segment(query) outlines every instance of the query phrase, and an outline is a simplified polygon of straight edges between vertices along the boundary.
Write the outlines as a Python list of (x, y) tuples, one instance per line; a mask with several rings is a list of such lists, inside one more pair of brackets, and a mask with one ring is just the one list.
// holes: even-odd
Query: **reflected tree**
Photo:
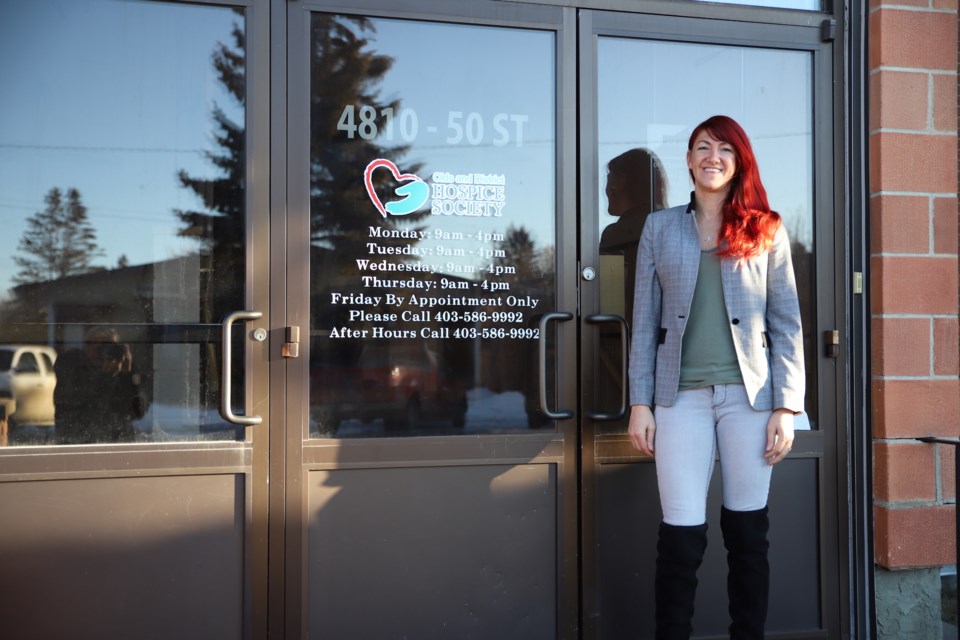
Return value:
[(243, 307), (245, 240), (245, 129), (243, 118), (246, 86), (245, 67), (245, 34), (242, 27), (242, 9), (235, 12), (241, 17), (233, 26), (230, 43), (223, 43), (212, 53), (212, 63), (219, 82), (233, 102), (240, 107), (240, 117), (235, 122), (219, 104), (214, 104), (212, 116), (215, 126), (213, 134), (216, 150), (206, 152), (207, 159), (216, 168), (218, 176), (212, 178), (192, 176), (182, 169), (178, 174), (179, 184), (195, 194), (204, 205), (205, 210), (176, 210), (175, 214), (183, 224), (178, 234), (196, 239), (200, 244), (205, 264), (202, 269), (201, 292), (202, 322), (216, 322), (224, 312)]
[[(391, 57), (376, 53), (374, 47), (375, 28), (370, 20), (362, 17), (314, 14), (312, 18), (312, 34), (310, 138), (311, 183), (310, 188), (312, 246), (323, 249), (336, 248), (341, 265), (354, 267), (353, 258), (366, 252), (365, 243), (370, 241), (369, 226), (395, 229), (398, 223), (410, 227), (427, 213), (423, 211), (399, 218), (382, 217), (369, 198), (364, 185), (364, 168), (375, 158), (388, 158), (397, 164), (410, 149), (404, 146), (381, 146), (367, 128), (351, 127), (347, 122), (360, 123), (374, 115), (379, 129), (385, 125), (382, 114), (399, 112), (400, 100), (385, 101), (380, 97), (379, 85), (394, 63)], [(382, 202), (389, 200), (396, 185), (389, 171), (379, 170), (372, 175), (373, 185)], [(410, 244), (409, 240), (378, 239), (378, 243), (386, 245)], [(420, 164), (409, 164), (402, 168), (405, 173), (415, 173), (422, 168)]]
[[(496, 247), (502, 252), (494, 260), (494, 266), (504, 268), (503, 280), (510, 283), (510, 292), (516, 296), (530, 295), (540, 300), (537, 310), (554, 308), (555, 253), (552, 245), (539, 247), (526, 227), (510, 225), (504, 234), (504, 238)], [(528, 420), (531, 427), (541, 426), (547, 423), (538, 409), (538, 378), (536, 341), (520, 343), (499, 340), (489, 340), (483, 346), (486, 356), (483, 360), (485, 368), (484, 377), (495, 391), (519, 390), (523, 393)], [(536, 326), (538, 318), (529, 314), (526, 319), (528, 326)], [(498, 363), (511, 362), (510, 368), (501, 368)], [(489, 308), (490, 313), (502, 309)]]
[(100, 270), (104, 267), (96, 266), (92, 262), (105, 254), (97, 245), (96, 231), (89, 221), (86, 208), (83, 204), (78, 190), (70, 188), (63, 192), (58, 188), (52, 188), (45, 197), (46, 208), (27, 219), (27, 228), (20, 240), (18, 250), (22, 255), (13, 256), (19, 270), (12, 280), (17, 284), (34, 284)]
[(508, 278), (517, 283), (532, 287), (547, 286), (548, 291), (550, 288), (543, 280), (552, 280), (554, 269), (553, 261), (554, 253), (552, 246), (548, 246), (541, 249), (537, 248), (535, 242), (527, 229), (523, 226), (517, 227), (510, 225), (504, 235), (504, 240), (500, 243), (499, 248), (503, 253), (494, 259), (494, 265), (504, 267), (512, 267), (513, 272)]
[[(337, 315), (346, 312), (329, 306), (326, 291), (347, 291), (359, 287), (355, 258), (369, 255), (366, 243), (374, 241), (381, 246), (413, 245), (414, 240), (403, 238), (371, 237), (370, 228), (375, 227), (389, 232), (401, 228), (411, 229), (429, 213), (424, 210), (400, 217), (382, 216), (369, 197), (364, 182), (364, 170), (373, 159), (386, 158), (398, 165), (404, 173), (416, 173), (423, 168), (418, 163), (401, 164), (410, 147), (401, 145), (387, 146), (380, 143), (384, 126), (383, 113), (399, 113), (400, 99), (384, 100), (380, 94), (380, 84), (394, 63), (392, 57), (376, 53), (375, 47), (376, 27), (368, 18), (317, 13), (312, 15), (310, 78), (310, 218), (312, 305), (312, 326), (317, 327), (335, 326), (344, 320)], [(370, 176), (374, 189), (382, 203), (394, 199), (393, 190), (398, 186), (389, 170), (379, 169)], [(408, 258), (394, 254), (392, 260)]]
[[(336, 253), (349, 264), (369, 239), (368, 226), (396, 227), (395, 218), (383, 219), (369, 199), (364, 186), (363, 171), (368, 162), (382, 156), (397, 161), (409, 150), (404, 146), (385, 147), (354, 132), (346, 141), (342, 124), (345, 111), (355, 115), (362, 108), (381, 113), (386, 109), (399, 110), (399, 100), (382, 101), (377, 86), (394, 61), (389, 56), (379, 55), (369, 48), (374, 27), (367, 18), (314, 14), (311, 71), (310, 156), (311, 244), (320, 249), (338, 248)], [(215, 150), (205, 154), (219, 174), (213, 178), (193, 176), (182, 170), (178, 175), (180, 185), (196, 194), (206, 209), (175, 211), (182, 224), (180, 235), (196, 238), (218, 269), (236, 281), (234, 269), (245, 251), (245, 132), (243, 120), (235, 121), (217, 104), (213, 110)], [(220, 84), (242, 111), (245, 106), (245, 35), (239, 22), (233, 27), (230, 44), (223, 44), (213, 53), (212, 62)], [(394, 185), (390, 171), (378, 171), (373, 177), (375, 188), (382, 200), (387, 200)], [(407, 225), (425, 216), (425, 211), (403, 217)], [(409, 244), (408, 240), (382, 240), (381, 244)], [(420, 170), (420, 164), (403, 167), (407, 173)], [(217, 287), (230, 286), (227, 281)]]
[[(240, 113), (234, 120), (221, 104), (215, 102), (212, 113), (214, 128), (212, 137), (217, 149), (204, 154), (216, 171), (214, 177), (192, 176), (182, 169), (177, 176), (181, 186), (195, 194), (203, 205), (203, 210), (174, 210), (175, 214), (182, 224), (179, 235), (196, 239), (200, 246), (199, 301), (200, 323), (217, 323), (228, 311), (244, 308), (246, 237), (246, 156), (245, 151), (246, 45), (242, 9), (234, 9), (237, 19), (232, 29), (229, 42), (220, 44), (212, 53), (212, 65), (221, 86)], [(208, 343), (202, 351), (202, 394), (208, 404), (215, 405), (219, 396), (219, 359), (215, 345)], [(239, 393), (242, 382), (238, 376), (234, 381), (234, 393)]]

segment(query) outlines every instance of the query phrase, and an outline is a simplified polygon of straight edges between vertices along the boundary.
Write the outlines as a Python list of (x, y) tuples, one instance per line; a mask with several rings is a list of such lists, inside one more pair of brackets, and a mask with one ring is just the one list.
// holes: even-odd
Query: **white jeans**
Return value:
[(732, 384), (680, 391), (673, 406), (657, 406), (655, 410), (656, 429), (654, 447), (659, 490), (664, 522), (677, 526), (702, 525), (706, 520), (707, 493), (718, 447), (722, 474), (723, 505), (731, 511), (752, 511), (766, 507), (772, 470), (764, 457), (766, 442), (766, 428), (772, 411), (756, 411), (751, 407), (743, 384)]

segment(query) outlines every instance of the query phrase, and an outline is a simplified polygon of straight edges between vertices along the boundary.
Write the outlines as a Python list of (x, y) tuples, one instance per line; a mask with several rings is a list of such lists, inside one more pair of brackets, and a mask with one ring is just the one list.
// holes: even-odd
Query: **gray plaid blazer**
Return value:
[[(797, 412), (804, 410), (805, 379), (800, 311), (787, 232), (781, 224), (770, 250), (759, 256), (745, 260), (725, 259), (721, 261), (721, 278), (728, 319), (744, 383), (751, 404), (757, 411), (784, 408)], [(641, 238), (637, 262), (632, 337), (629, 366), (631, 404), (672, 406), (678, 393), (682, 339), (696, 283), (700, 258), (700, 240), (691, 203), (653, 213), (647, 218)]]

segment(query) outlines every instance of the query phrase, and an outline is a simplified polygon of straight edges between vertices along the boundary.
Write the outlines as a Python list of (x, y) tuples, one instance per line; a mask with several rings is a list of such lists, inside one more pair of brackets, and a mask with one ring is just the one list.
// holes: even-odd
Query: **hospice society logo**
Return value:
[[(389, 214), (398, 216), (407, 215), (418, 210), (426, 203), (429, 196), (429, 188), (426, 182), (414, 174), (403, 174), (392, 161), (385, 159), (376, 159), (369, 163), (364, 172), (364, 182), (368, 195), (375, 206), (384, 218)], [(402, 198), (384, 204), (376, 193), (372, 179), (373, 173), (379, 168), (384, 168), (390, 171), (395, 181), (402, 184), (395, 189), (395, 194)]]
[[(388, 215), (403, 216), (419, 211), (430, 199), (430, 211), (431, 215), (501, 217), (506, 201), (506, 178), (503, 174), (471, 173), (455, 174), (444, 171), (437, 171), (432, 174), (432, 186), (416, 175), (409, 173), (402, 173), (395, 163), (379, 157), (368, 164), (364, 172), (364, 182), (367, 193), (376, 208), (385, 219)], [(381, 200), (373, 184), (373, 174), (382, 169), (390, 171), (397, 186), (387, 202)], [(400, 199), (391, 199), (394, 195)]]

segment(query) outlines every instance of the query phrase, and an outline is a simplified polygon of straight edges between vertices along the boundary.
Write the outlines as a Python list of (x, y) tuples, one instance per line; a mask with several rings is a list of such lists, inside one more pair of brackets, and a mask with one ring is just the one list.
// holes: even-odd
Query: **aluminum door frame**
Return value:
[[(845, 183), (843, 127), (833, 123), (844, 123), (842, 101), (834, 94), (835, 44), (823, 24), (823, 14), (807, 20), (807, 25), (760, 24), (712, 19), (632, 14), (584, 10), (580, 12), (579, 110), (580, 114), (580, 197), (582, 257), (585, 266), (593, 261), (599, 241), (596, 195), (602, 177), (597, 170), (596, 39), (601, 36), (808, 51), (813, 55), (813, 139), (814, 231), (816, 243), (816, 343), (823, 329), (845, 329), (846, 261), (843, 187)], [(838, 637), (848, 629), (850, 610), (850, 561), (847, 543), (853, 529), (846, 498), (849, 490), (846, 466), (849, 429), (846, 391), (847, 354), (842, 351), (837, 359), (827, 359), (820, 351), (818, 361), (807, 366), (818, 366), (818, 382), (820, 430), (798, 434), (791, 457), (818, 459), (819, 527), (821, 541), (828, 541), (820, 555), (821, 615), (823, 630), (799, 637)], [(599, 423), (582, 418), (582, 492), (581, 519), (584, 638), (598, 637), (591, 623), (599, 617), (595, 576), (598, 539), (593, 527), (597, 517), (597, 472), (602, 464), (650, 464), (630, 446), (627, 435), (601, 435)], [(581, 405), (586, 409), (594, 408), (593, 390), (597, 358), (595, 337), (585, 331), (582, 347)], [(599, 312), (599, 287), (585, 288), (581, 293), (582, 315)]]

